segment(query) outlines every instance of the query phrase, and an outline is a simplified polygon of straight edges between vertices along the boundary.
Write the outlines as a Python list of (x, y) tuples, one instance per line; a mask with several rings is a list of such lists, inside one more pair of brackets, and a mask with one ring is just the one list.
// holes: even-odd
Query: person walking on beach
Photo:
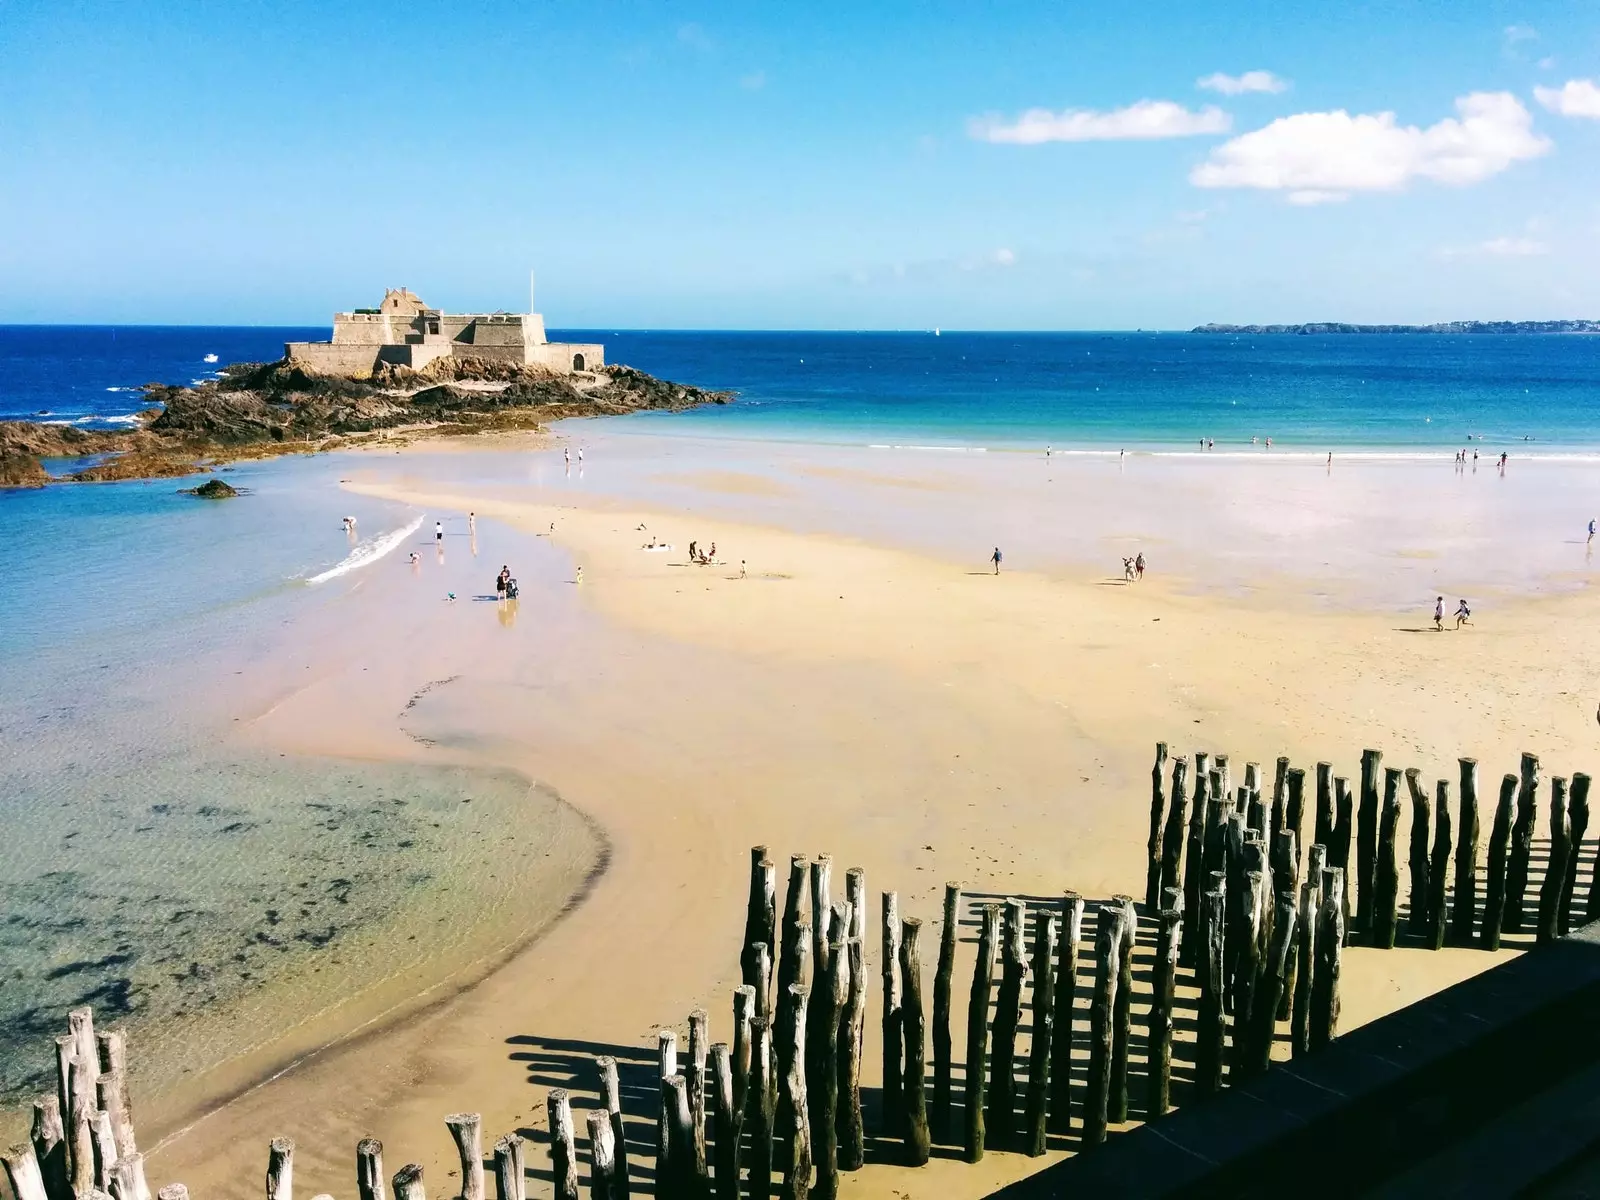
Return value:
[(1587, 540), (1592, 543), (1596, 534), (1596, 520), (1591, 517), (1587, 530)]
[(469, 532), (475, 533), (475, 512), (469, 510)]
[(442, 522), (436, 520), (436, 545), (442, 546), (442, 542), (444, 535), (442, 527)]
[(570, 467), (571, 461), (570, 448), (563, 448), (564, 464)]
[(1463, 624), (1470, 623), (1471, 612), (1464, 598), (1459, 600), (1458, 607), (1455, 613), (1455, 627), (1458, 631)]
[(746, 560), (741, 559), (739, 579), (746, 579)]
[(997, 547), (995, 547), (990, 558), (993, 568), (993, 573), (998, 576), (1003, 558), (1001, 550)]
[(1145, 570), (1145, 560), (1141, 551), (1136, 557), (1134, 563), (1136, 579), (1141, 581)]
[(1442, 595), (1437, 597), (1434, 616), (1435, 627), (1436, 631), (1443, 631), (1443, 621), (1444, 617), (1443, 600)]

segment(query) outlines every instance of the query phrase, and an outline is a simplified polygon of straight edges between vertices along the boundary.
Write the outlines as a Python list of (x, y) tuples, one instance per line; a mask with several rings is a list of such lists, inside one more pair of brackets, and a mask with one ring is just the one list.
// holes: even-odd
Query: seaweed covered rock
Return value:
[(201, 498), (216, 499), (236, 497), (240, 494), (234, 487), (222, 480), (213, 478), (200, 486), (192, 489), (183, 489), (186, 494), (191, 494)]

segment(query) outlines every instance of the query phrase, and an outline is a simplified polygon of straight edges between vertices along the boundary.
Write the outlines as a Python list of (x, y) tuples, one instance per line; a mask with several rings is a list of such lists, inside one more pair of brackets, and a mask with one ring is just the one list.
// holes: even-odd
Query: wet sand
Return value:
[[(865, 867), (869, 893), (897, 889), (902, 913), (937, 923), (943, 881), (962, 880), (971, 896), (1141, 893), (1152, 744), (1229, 752), (1234, 763), (1330, 759), (1353, 777), (1362, 746), (1383, 747), (1387, 763), (1454, 779), (1458, 754), (1480, 758), (1484, 804), (1522, 749), (1540, 753), (1548, 775), (1586, 768), (1594, 739), (1596, 666), (1583, 547), (1551, 548), (1529, 528), (1563, 505), (1562, 489), (1396, 468), (1379, 462), (1326, 474), (1278, 464), (1221, 465), (883, 457), (847, 448), (728, 444), (601, 434), (584, 425), (585, 470), (563, 471), (559, 448), (351, 457), (352, 486), (442, 513), (477, 512), (481, 531), (516, 531), (523, 596), (514, 616), (469, 598), (491, 582), (499, 562), (381, 563), (363, 587), (409, 600), (369, 606), (376, 655), (353, 658), (256, 716), (250, 736), (290, 752), (387, 754), (420, 738), (451, 760), (518, 771), (559, 793), (605, 833), (610, 862), (582, 903), (478, 984), (298, 1066), (167, 1139), (151, 1159), (151, 1178), (230, 1196), (254, 1187), (270, 1136), (295, 1137), (300, 1188), (347, 1193), (357, 1137), (381, 1137), (389, 1170), (417, 1160), (441, 1195), (455, 1187), (445, 1113), (481, 1110), (487, 1140), (514, 1128), (540, 1139), (546, 1088), (572, 1085), (579, 1130), (595, 1096), (592, 1054), (617, 1053), (635, 1115), (647, 1113), (655, 1028), (706, 1007), (715, 1041), (728, 1038), (750, 844), (767, 844), (781, 871), (788, 853), (832, 853), (838, 893), (846, 866)], [(1352, 950), (1346, 960), (1343, 1027), (1349, 1028), (1492, 964), (1480, 951)], [(924, 1172), (877, 1164), (844, 1182), (854, 1195), (972, 1196), (1048, 1162), (995, 1153), (976, 1168), (939, 1158)], [(1494, 596), (1468, 631), (1432, 634), (1415, 598), (1449, 577), (1453, 593)], [(1156, 570), (1135, 587), (1107, 575), (1106, 562), (1145, 546)], [(876, 979), (865, 1055), (868, 1089), (877, 1087)], [(717, 544), (722, 566), (687, 565), (689, 540)], [(982, 563), (994, 541), (1008, 550), (998, 579)], [(420, 678), (452, 680), (407, 704)], [(970, 939), (957, 960), (957, 979), (971, 973)], [(677, 552), (642, 552), (653, 535)], [(1470, 520), (1448, 533), (1470, 494)]]

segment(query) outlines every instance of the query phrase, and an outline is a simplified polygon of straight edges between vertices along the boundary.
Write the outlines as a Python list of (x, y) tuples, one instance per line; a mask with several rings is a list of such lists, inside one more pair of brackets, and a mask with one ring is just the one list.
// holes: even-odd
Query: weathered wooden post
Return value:
[(903, 988), (902, 1023), (904, 1054), (904, 1080), (902, 1092), (905, 1107), (906, 1163), (912, 1166), (923, 1166), (929, 1161), (931, 1149), (925, 1090), (925, 1023), (920, 952), (921, 919), (905, 918), (900, 949), (900, 971)]
[(414, 1163), (403, 1166), (393, 1177), (392, 1184), (395, 1200), (426, 1200), (422, 1165)]
[(1316, 845), (1308, 856), (1306, 879), (1301, 883), (1296, 939), (1297, 974), (1291, 1013), (1291, 1049), (1293, 1057), (1301, 1057), (1310, 1052), (1310, 1019), (1315, 970), (1315, 953), (1318, 919), (1321, 903), (1322, 853), (1322, 847)]
[(445, 1121), (457, 1149), (461, 1170), (461, 1200), (485, 1200), (485, 1195), (480, 1113), (458, 1113), (446, 1116)]
[(1240, 943), (1234, 994), (1232, 1054), (1229, 1063), (1230, 1075), (1249, 1074), (1250, 1034), (1256, 1000), (1255, 992), (1261, 968), (1261, 931), (1266, 921), (1267, 889), (1263, 875), (1258, 869), (1245, 872), (1242, 893), (1243, 906), (1238, 939)]
[(1024, 902), (1009, 898), (1004, 905), (1000, 954), (1002, 975), (993, 1024), (993, 1045), (989, 1060), (988, 1109), (985, 1124), (990, 1147), (1008, 1149), (1014, 1145), (1016, 1132), (1015, 1045), (1021, 1018), (1021, 993), (1026, 974), (1026, 956), (1024, 934), (1026, 912)]
[(760, 978), (753, 948), (760, 943), (770, 948), (777, 943), (776, 868), (767, 856), (767, 846), (756, 846), (751, 848), (751, 869), (743, 947), (743, 982), (757, 989), (758, 994), (765, 995), (770, 988), (770, 978)]
[(1127, 911), (1121, 904), (1107, 903), (1100, 906), (1097, 916), (1095, 989), (1091, 1009), (1091, 1034), (1089, 1071), (1086, 1092), (1083, 1141), (1084, 1145), (1098, 1145), (1105, 1140), (1111, 1102), (1112, 1058), (1114, 1052), (1116, 995), (1121, 977), (1121, 963)]
[[(735, 1102), (734, 1076), (728, 1044), (718, 1042), (711, 1047), (710, 1062), (713, 1099), (714, 1176), (716, 1200), (739, 1200), (739, 1149), (741, 1120)], [(594, 1121), (596, 1113), (591, 1118), (591, 1135)], [(597, 1197), (597, 1200), (609, 1200), (609, 1197)]]
[(1197, 972), (1197, 983), (1200, 993), (1198, 1007), (1195, 1058), (1195, 1082), (1197, 1092), (1202, 1096), (1212, 1095), (1221, 1088), (1225, 1037), (1223, 955), (1225, 912), (1225, 890), (1217, 872), (1212, 874), (1213, 883), (1203, 895), (1201, 908), (1197, 916), (1203, 935), (1202, 955)]
[(1558, 935), (1561, 897), (1565, 884), (1568, 859), (1570, 855), (1570, 827), (1567, 812), (1567, 780), (1558, 776), (1551, 779), (1550, 832), (1550, 846), (1546, 872), (1540, 888), (1537, 912), (1536, 939), (1542, 945), (1554, 941)]
[(779, 934), (780, 942), (774, 949), (777, 956), (777, 969), (770, 1002), (769, 1023), (773, 1033), (775, 1045), (781, 1045), (789, 1024), (789, 1014), (786, 1007), (791, 998), (788, 988), (795, 982), (805, 982), (810, 958), (810, 922), (805, 900), (809, 875), (809, 861), (804, 855), (793, 855), (791, 861), (786, 893), (786, 908)]
[[(379, 1140), (368, 1137), (358, 1142), (356, 1149), (356, 1170), (358, 1193), (358, 1200), (386, 1200), (386, 1180), (383, 1169), (382, 1156), (382, 1144)], [(506, 1197), (502, 1189), (502, 1200)]]
[(811, 1153), (811, 1132), (808, 1127), (807, 1081), (803, 1070), (809, 989), (803, 983), (790, 986), (790, 1027), (785, 1039), (793, 1048), (781, 1081), (778, 1120), (787, 1144), (783, 1160), (782, 1200), (808, 1200), (813, 1164)]
[(743, 985), (749, 987), (754, 998), (750, 1010), (751, 1016), (759, 1015), (770, 1022), (773, 1018), (773, 967), (772, 948), (765, 943), (755, 943), (746, 949), (751, 963), (745, 978), (757, 980), (754, 984)]
[[(525, 1148), (521, 1137), (513, 1133), (501, 1136), (494, 1144), (495, 1174), (498, 1200), (526, 1200)], [(618, 1122), (612, 1121), (609, 1125), (613, 1150), (613, 1162), (610, 1191), (605, 1200), (627, 1200), (626, 1176), (621, 1174), (621, 1144), (617, 1139)], [(378, 1180), (380, 1188), (382, 1178), (380, 1173)], [(380, 1190), (378, 1200), (383, 1196)]]
[(708, 1178), (706, 1135), (706, 1090), (708, 1043), (708, 1015), (704, 1010), (696, 1009), (689, 1015), (688, 1062), (684, 1075), (692, 1127), (692, 1173), (698, 1181)]
[(1460, 778), (1460, 816), (1455, 857), (1455, 884), (1450, 926), (1452, 943), (1465, 946), (1472, 944), (1477, 898), (1477, 856), (1480, 831), (1477, 790), (1477, 763), (1474, 758), (1459, 758)]
[(1336, 867), (1325, 870), (1322, 903), (1317, 924), (1317, 936), (1310, 1022), (1310, 1049), (1315, 1050), (1323, 1048), (1336, 1036), (1340, 1008), (1339, 986), (1344, 938), (1344, 875), (1342, 869)]
[(14, 1145), (0, 1157), (3, 1161), (13, 1200), (48, 1200), (41, 1168), (31, 1144)]
[(1512, 805), (1518, 782), (1516, 775), (1507, 774), (1503, 777), (1494, 819), (1491, 830), (1486, 873), (1486, 892), (1485, 909), (1481, 930), (1483, 948), (1493, 951), (1499, 948), (1504, 919), (1506, 894), (1508, 849), (1512, 823)]
[(949, 1142), (952, 1099), (952, 1043), (950, 1027), (954, 964), (959, 934), (961, 891), (959, 883), (946, 882), (940, 948), (934, 985), (933, 1008), (933, 1024), (934, 1086), (932, 1112), (932, 1135), (942, 1142)]
[(1165, 809), (1162, 774), (1168, 755), (1167, 743), (1158, 741), (1152, 773), (1152, 794), (1147, 847), (1147, 870), (1146, 905), (1153, 910), (1158, 906), (1162, 881), (1162, 856)]
[(965, 1095), (965, 1158), (973, 1164), (982, 1159), (985, 1145), (985, 1096), (988, 1059), (988, 1013), (998, 950), (1000, 927), (1000, 906), (991, 904), (984, 907), (968, 1007)]
[(1236, 984), (1247, 908), (1249, 901), (1245, 877), (1246, 868), (1243, 817), (1230, 810), (1225, 815), (1225, 849), (1222, 864), (1225, 875), (1224, 987), (1225, 1011), (1234, 1011), (1236, 1002)]
[[(551, 1139), (550, 1156), (555, 1200), (579, 1200), (579, 1174), (575, 1146), (574, 1126), (568, 1090), (554, 1087), (547, 1095), (547, 1116)], [(682, 1075), (673, 1075), (668, 1083), (676, 1082), (676, 1094), (683, 1097), (684, 1084)], [(672, 1150), (692, 1153), (692, 1145), (681, 1147), (675, 1144)]]
[(1347, 885), (1342, 889), (1342, 900), (1344, 907), (1345, 936), (1348, 943), (1351, 935), (1350, 926), (1354, 901), (1349, 889), (1354, 882), (1351, 870), (1352, 833), (1354, 825), (1352, 813), (1352, 794), (1346, 779), (1336, 776), (1334, 781), (1337, 815), (1334, 844), (1330, 849), (1330, 863), (1343, 871)]
[(1409, 836), (1409, 930), (1414, 936), (1425, 937), (1429, 925), (1431, 888), (1430, 883), (1430, 858), (1431, 800), (1420, 782), (1420, 772), (1416, 767), (1405, 770), (1405, 779), (1411, 799), (1411, 820)]
[(743, 1113), (748, 1089), (750, 1062), (750, 1023), (756, 1013), (756, 990), (753, 985), (744, 984), (734, 990), (733, 1001), (733, 1025), (734, 1031), (730, 1062), (730, 1067), (734, 1093), (734, 1107), (737, 1112)]
[(1519, 932), (1525, 923), (1525, 895), (1531, 859), (1531, 847), (1537, 821), (1538, 793), (1541, 778), (1539, 761), (1536, 755), (1525, 753), (1521, 756), (1520, 775), (1516, 806), (1516, 818), (1511, 830), (1511, 841), (1506, 874), (1506, 896), (1503, 928), (1504, 932)]
[(1315, 766), (1316, 776), (1316, 803), (1314, 837), (1316, 843), (1332, 847), (1336, 823), (1333, 786), (1332, 763), (1319, 761)]
[(151, 1200), (152, 1194), (146, 1179), (143, 1154), (137, 1153), (114, 1161), (106, 1167), (107, 1184), (105, 1191), (109, 1192), (112, 1200)]
[(156, 1200), (191, 1200), (187, 1186), (178, 1182), (161, 1187), (156, 1194)]
[(1452, 840), (1452, 827), (1449, 806), (1449, 782), (1442, 779), (1436, 782), (1435, 822), (1436, 828), (1430, 867), (1430, 889), (1428, 901), (1428, 919), (1425, 934), (1429, 948), (1435, 950), (1443, 949), (1447, 925), (1447, 880)]
[(1166, 908), (1159, 913), (1159, 931), (1153, 966), (1152, 1005), (1148, 1030), (1147, 1117), (1152, 1119), (1164, 1116), (1170, 1109), (1171, 1055), (1178, 951), (1181, 931), (1181, 915), (1176, 909)]
[(810, 890), (813, 962), (820, 962), (826, 954), (831, 937), (831, 874), (832, 860), (830, 855), (823, 854), (816, 857), (811, 864)]
[(1131, 896), (1119, 895), (1112, 898), (1124, 909), (1123, 942), (1119, 959), (1119, 982), (1113, 1013), (1114, 1036), (1108, 1109), (1108, 1121), (1122, 1123), (1128, 1119), (1128, 1073), (1134, 951), (1137, 943), (1138, 921), (1137, 908)]
[[(1272, 884), (1275, 896), (1268, 899), (1275, 903), (1286, 901), (1294, 908), (1299, 890), (1299, 853), (1292, 830), (1285, 828), (1279, 832), (1272, 859)], [(1297, 974), (1298, 938), (1291, 938), (1287, 944), (1283, 984), (1280, 990), (1279, 1004), (1275, 1016), (1277, 1020), (1289, 1020), (1292, 1015), (1292, 1006)]]
[(1304, 790), (1305, 774), (1304, 769), (1292, 768), (1287, 772), (1287, 797), (1285, 817), (1285, 826), (1295, 834), (1297, 847), (1304, 848), (1309, 844), (1305, 838), (1303, 832), (1305, 789)]
[(862, 1055), (867, 983), (864, 962), (864, 939), (853, 931), (861, 927), (855, 918), (860, 911), (852, 907), (852, 932), (845, 949), (848, 990), (845, 1010), (840, 1023), (838, 1054), (842, 1111), (839, 1120), (838, 1164), (841, 1170), (855, 1171), (864, 1165), (865, 1138), (861, 1094)]
[(753, 1200), (768, 1200), (771, 1195), (776, 1097), (776, 1081), (771, 1032), (765, 1019), (757, 1016), (752, 1022), (752, 1060), (748, 1122), (750, 1131), (747, 1172), (749, 1197)]
[(1082, 897), (1074, 892), (1066, 892), (1063, 899), (1061, 925), (1058, 937), (1058, 960), (1055, 978), (1055, 1012), (1050, 1073), (1050, 1129), (1064, 1134), (1070, 1127), (1073, 1027), (1079, 954), (1085, 905)]
[[(1189, 816), (1186, 856), (1184, 866), (1185, 913), (1199, 912), (1201, 894), (1204, 889), (1204, 850), (1206, 815), (1209, 787), (1208, 756), (1202, 752), (1195, 754), (1195, 784), (1192, 810)], [(1186, 966), (1193, 966), (1200, 951), (1196, 922), (1186, 924), (1180, 961)]]
[(92, 1113), (91, 1130), (93, 1145), (95, 1187), (110, 1192), (112, 1185), (112, 1168), (118, 1159), (109, 1117), (104, 1111), (96, 1110)]
[(670, 1095), (666, 1081), (678, 1072), (677, 1038), (674, 1030), (658, 1029), (658, 1081), (659, 1103), (657, 1129), (657, 1170), (659, 1175), (670, 1158), (671, 1148), (671, 1128)]
[(1591, 778), (1585, 773), (1578, 772), (1572, 776), (1569, 798), (1570, 848), (1558, 915), (1558, 934), (1565, 937), (1571, 927), (1571, 911), (1583, 839), (1589, 822), (1588, 796)]
[(65, 1134), (58, 1097), (54, 1095), (44, 1095), (34, 1102), (30, 1140), (49, 1200), (72, 1200)]
[(1277, 834), (1288, 826), (1288, 812), (1287, 779), (1291, 761), (1286, 756), (1280, 756), (1276, 761), (1272, 800), (1271, 833), (1275, 841)]
[(77, 1197), (85, 1196), (95, 1185), (92, 1115), (96, 1108), (93, 1089), (88, 1082), (88, 1068), (77, 1052), (78, 1038), (71, 1033), (55, 1038), (57, 1054), (58, 1094), (65, 1123), (66, 1160), (72, 1192)]
[(812, 1157), (818, 1173), (813, 1191), (822, 1200), (833, 1200), (838, 1191), (839, 1070), (840, 1033), (849, 992), (848, 915), (837, 905), (831, 920), (826, 969), (818, 973), (813, 989), (807, 1038), (809, 1065), (807, 1073), (808, 1099), (811, 1105), (808, 1122), (812, 1138)]
[[(602, 1104), (607, 1114), (612, 1136), (613, 1154), (612, 1183), (613, 1200), (628, 1200), (630, 1189), (629, 1167), (626, 1146), (626, 1135), (620, 1099), (620, 1089), (617, 1063), (613, 1056), (601, 1056), (596, 1060), (600, 1078), (600, 1093)], [(517, 1178), (521, 1179), (522, 1143), (516, 1138)], [(497, 1177), (500, 1172), (500, 1142), (496, 1143)], [(503, 1195), (501, 1200), (511, 1200)]]
[(1050, 1066), (1052, 1061), (1055, 1017), (1055, 964), (1058, 936), (1058, 919), (1055, 913), (1040, 909), (1036, 917), (1032, 964), (1033, 982), (1031, 1002), (1032, 1033), (1030, 1047), (1025, 1123), (1027, 1133), (1026, 1152), (1035, 1157), (1046, 1153), (1047, 1123), (1050, 1092)]
[[(774, 1029), (774, 1047), (779, 1085), (788, 1072), (791, 1058), (803, 1047), (797, 1048), (788, 1035), (793, 1025), (793, 1014), (789, 1007), (796, 1002), (796, 994), (792, 982), (778, 998), (777, 1008), (780, 1016), (788, 1024)], [(803, 918), (786, 932), (793, 939), (796, 980), (804, 981), (810, 973), (811, 946), (809, 921)], [(781, 1142), (792, 1132), (785, 1123), (785, 1112), (780, 1105), (777, 1114), (777, 1136)], [(805, 1064), (802, 1058), (798, 1068), (803, 1078), (805, 1071)]]
[(269, 1144), (269, 1157), (266, 1175), (265, 1192), (267, 1200), (293, 1200), (293, 1159), (295, 1146), (293, 1140), (286, 1138), (273, 1138)]
[(897, 892), (884, 891), (881, 902), (882, 1041), (882, 1082), (880, 1134), (886, 1138), (900, 1135), (903, 1119), (901, 1092), (903, 1065), (901, 1034), (901, 992), (897, 971), (901, 930)]
[(614, 1185), (613, 1180), (615, 1168), (615, 1147), (608, 1114), (599, 1110), (592, 1110), (585, 1116), (590, 1146), (590, 1200), (611, 1200)]
[(1187, 777), (1188, 760), (1181, 756), (1173, 760), (1168, 811), (1162, 837), (1160, 874), (1162, 891), (1169, 887), (1182, 889), (1182, 861), (1188, 814)]
[(1244, 1063), (1247, 1074), (1262, 1074), (1269, 1068), (1280, 1001), (1286, 986), (1289, 949), (1295, 942), (1296, 911), (1294, 902), (1286, 895), (1279, 895), (1272, 922), (1272, 932), (1251, 1013), (1252, 1026), (1248, 1039), (1252, 1052)]
[[(1355, 893), (1355, 919), (1350, 933), (1363, 933), (1371, 929), (1375, 914), (1374, 905), (1381, 890), (1376, 885), (1376, 868), (1379, 845), (1380, 809), (1378, 787), (1382, 758), (1381, 751), (1366, 748), (1361, 755), (1360, 800), (1357, 822), (1357, 870), (1352, 877), (1345, 862), (1347, 883)], [(1398, 787), (1399, 772), (1390, 769), (1385, 775), (1385, 801)]]
[(1398, 793), (1401, 772), (1393, 768), (1385, 769), (1383, 800), (1374, 856), (1367, 865), (1371, 870), (1362, 886), (1364, 891), (1357, 901), (1365, 910), (1364, 928), (1370, 931), (1372, 943), (1379, 948), (1392, 949), (1395, 941), (1399, 882), (1396, 845), (1401, 806)]
[[(663, 1082), (663, 1095), (668, 1116), (669, 1152), (666, 1159), (657, 1163), (656, 1190), (661, 1200), (699, 1200), (702, 1188), (692, 1169), (694, 1156), (692, 1117), (689, 1107), (686, 1080), (682, 1074), (674, 1074)], [(552, 1158), (555, 1153), (555, 1124), (552, 1120)], [(557, 1200), (562, 1200), (558, 1173)]]

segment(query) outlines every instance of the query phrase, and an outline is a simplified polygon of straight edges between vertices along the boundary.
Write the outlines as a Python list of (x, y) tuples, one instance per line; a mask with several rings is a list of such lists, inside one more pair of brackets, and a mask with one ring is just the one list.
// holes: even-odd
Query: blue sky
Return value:
[(528, 268), (537, 268), (539, 305), (553, 328), (1177, 328), (1208, 321), (1600, 317), (1600, 7), (1575, 2), (1271, 3), (726, 4), (453, 2), (448, 5), (87, 3), (0, 1), (0, 321), (315, 323), (404, 283), (446, 309), (526, 308)]

